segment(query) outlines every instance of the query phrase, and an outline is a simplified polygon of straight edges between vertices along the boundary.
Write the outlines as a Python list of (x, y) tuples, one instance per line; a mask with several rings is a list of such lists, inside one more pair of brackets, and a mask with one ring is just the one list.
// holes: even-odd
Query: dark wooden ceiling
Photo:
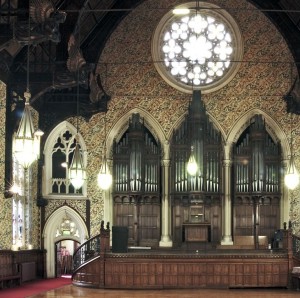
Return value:
[[(43, 115), (55, 115), (58, 121), (78, 112), (76, 102), (80, 93), (80, 104), (81, 114), (88, 118), (96, 112), (105, 111), (109, 97), (101, 87), (101, 82), (97, 80), (98, 88), (92, 95), (88, 77), (94, 70), (106, 41), (121, 20), (136, 6), (145, 0), (29, 0), (2, 0), (0, 14), (0, 79), (8, 84), (8, 99), (13, 103), (19, 102), (29, 82), (32, 95), (31, 104)], [(248, 0), (253, 4), (268, 17), (269, 17), (284, 36), (296, 61), (300, 61), (300, 1), (292, 0)], [(30, 2), (35, 9), (36, 19), (43, 17), (42, 24), (33, 29), (34, 22), (30, 21), (28, 16)], [(41, 14), (41, 8), (52, 8), (51, 17)], [(61, 12), (65, 12), (65, 20), (58, 19), (63, 16)], [(74, 37), (72, 44), (70, 37)], [(76, 81), (80, 81), (79, 88)]]

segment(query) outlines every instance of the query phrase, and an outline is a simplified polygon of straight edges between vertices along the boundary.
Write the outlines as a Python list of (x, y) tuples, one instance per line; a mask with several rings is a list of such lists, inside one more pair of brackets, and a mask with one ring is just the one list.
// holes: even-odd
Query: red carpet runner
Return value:
[(71, 279), (69, 278), (65, 278), (59, 277), (61, 278), (55, 278), (38, 280), (34, 281), (26, 282), (20, 286), (17, 286), (13, 288), (4, 289), (0, 289), (0, 297), (3, 298), (23, 298), (34, 295), (57, 288), (61, 287), (65, 285), (71, 284)]

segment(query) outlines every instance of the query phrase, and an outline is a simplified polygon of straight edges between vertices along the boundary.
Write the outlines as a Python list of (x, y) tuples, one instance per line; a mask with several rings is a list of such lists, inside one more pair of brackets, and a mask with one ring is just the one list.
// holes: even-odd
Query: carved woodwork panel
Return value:
[(132, 257), (122, 258), (122, 262), (120, 262), (120, 256), (116, 258), (106, 258), (105, 275), (105, 286), (109, 288), (161, 288), (165, 287), (174, 288), (199, 288), (242, 287), (284, 287), (288, 285), (288, 263), (287, 259), (282, 259), (253, 257), (249, 259), (234, 256), (229, 259), (225, 257), (189, 257), (191, 258), (165, 256), (152, 258), (146, 257), (137, 257)]

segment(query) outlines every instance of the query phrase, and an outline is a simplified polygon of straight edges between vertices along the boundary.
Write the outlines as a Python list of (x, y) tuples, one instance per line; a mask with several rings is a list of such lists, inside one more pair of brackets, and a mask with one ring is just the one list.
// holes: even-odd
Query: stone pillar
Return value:
[(282, 198), (280, 201), (280, 211), (281, 209), (280, 218), (280, 223), (287, 222), (291, 219), (290, 216), (290, 214), (293, 208), (294, 203), (293, 200), (294, 191), (288, 189), (284, 182), (284, 176), (287, 170), (289, 159), (284, 159), (282, 165), (283, 163), (283, 170), (282, 189)]
[(161, 220), (162, 226), (162, 230), (161, 241), (159, 242), (159, 246), (162, 247), (172, 247), (172, 241), (170, 235), (170, 206), (169, 199), (170, 201), (169, 188), (170, 188), (169, 183), (170, 161), (169, 159), (164, 159), (162, 162), (162, 168), (163, 166), (162, 174), (163, 172), (162, 179), (163, 183), (162, 184), (162, 204), (161, 208), (162, 208), (161, 214), (162, 218)]
[(228, 158), (223, 161), (223, 166), (224, 172), (223, 170), (224, 176), (224, 213), (223, 211), (224, 216), (223, 223), (224, 227), (224, 231), (223, 238), (221, 242), (221, 245), (233, 245), (232, 237), (231, 232), (232, 227), (231, 226), (231, 207), (232, 209), (231, 202), (231, 192), (230, 188), (231, 182), (231, 172), (230, 174), (231, 166), (231, 162)]
[[(112, 195), (111, 189), (112, 191), (112, 185), (106, 190), (102, 190), (102, 196), (104, 204), (104, 208), (103, 219), (104, 221), (110, 223), (111, 226), (113, 226), (113, 204), (114, 206)], [(107, 159), (107, 163), (109, 167), (110, 173), (113, 173), (112, 162), (112, 160), (111, 159)], [(112, 239), (112, 237), (110, 237), (110, 242)]]

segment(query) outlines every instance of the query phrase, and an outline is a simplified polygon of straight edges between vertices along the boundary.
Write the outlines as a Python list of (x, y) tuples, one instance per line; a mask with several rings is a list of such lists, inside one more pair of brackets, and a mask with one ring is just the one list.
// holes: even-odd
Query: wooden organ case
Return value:
[(280, 143), (273, 140), (266, 130), (265, 123), (261, 115), (255, 115), (251, 120), (250, 124), (241, 135), (235, 145), (233, 151), (233, 157), (234, 163), (232, 185), (234, 195), (233, 210), (234, 219), (233, 224), (233, 236), (253, 236), (256, 241), (256, 246), (258, 243), (258, 236), (267, 236), (270, 244), (276, 230), (280, 228), (280, 190), (281, 150)]
[[(202, 100), (200, 91), (194, 91), (188, 114), (181, 126), (175, 131), (172, 138), (171, 151), (171, 185), (172, 217), (173, 239), (174, 246), (180, 246), (185, 242), (195, 242), (199, 241), (219, 243), (221, 239), (222, 203), (221, 189), (222, 151), (222, 142), (220, 132), (216, 130), (209, 120)], [(195, 176), (189, 175), (187, 171), (187, 163), (190, 155), (192, 145), (194, 155), (198, 166), (198, 170)]]
[(114, 210), (113, 211), (114, 221), (113, 225), (116, 226), (128, 227), (128, 244), (136, 246), (148, 246), (157, 247), (160, 239), (161, 206), (160, 183), (161, 178), (160, 166), (161, 152), (160, 145), (145, 126), (139, 114), (133, 114), (129, 122), (129, 127), (119, 141), (114, 144), (113, 158), (114, 162), (113, 169), (114, 182), (113, 189)]

